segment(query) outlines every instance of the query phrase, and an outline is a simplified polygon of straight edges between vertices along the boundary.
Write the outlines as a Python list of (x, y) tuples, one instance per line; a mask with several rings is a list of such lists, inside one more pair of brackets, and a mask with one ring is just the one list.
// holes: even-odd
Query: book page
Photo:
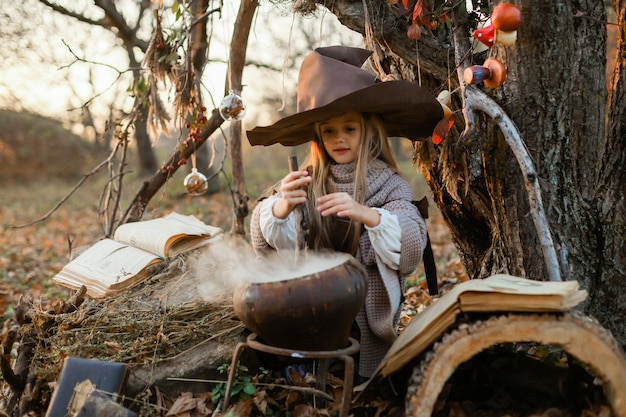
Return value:
[(104, 294), (110, 287), (122, 286), (126, 281), (131, 280), (147, 266), (160, 260), (154, 255), (137, 248), (109, 239), (104, 239), (95, 244), (65, 266), (53, 279), (55, 283), (73, 288), (80, 288), (83, 284), (95, 294)]
[(143, 221), (127, 223), (118, 227), (114, 235), (115, 240), (137, 247), (162, 257), (166, 257), (171, 255), (168, 250), (176, 240), (183, 239), (188, 236), (193, 236), (210, 237), (221, 233), (222, 229), (212, 226), (207, 225), (195, 217), (190, 215), (189, 216), (176, 213), (172, 213), (164, 217)]
[(502, 274), (498, 274), (482, 280), (472, 280), (470, 285), (462, 285), (463, 290), (459, 295), (461, 311), (469, 312), (494, 311), (502, 310), (507, 311), (533, 312), (564, 311), (572, 308), (584, 300), (587, 295), (586, 291), (580, 289), (577, 281), (552, 282), (548, 281), (538, 281)]
[(459, 311), (458, 302), (458, 294), (455, 290), (460, 284), (436, 300), (429, 306), (416, 316), (412, 318), (410, 322), (392, 345), (374, 374), (380, 373), (385, 376), (396, 371), (406, 364), (438, 339), (454, 322)]

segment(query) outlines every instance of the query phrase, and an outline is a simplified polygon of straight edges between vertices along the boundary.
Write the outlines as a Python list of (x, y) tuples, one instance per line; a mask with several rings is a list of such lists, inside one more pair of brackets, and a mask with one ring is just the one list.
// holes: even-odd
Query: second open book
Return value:
[(223, 229), (206, 224), (193, 216), (171, 213), (163, 217), (144, 221), (125, 224), (117, 228), (113, 238), (100, 240), (65, 266), (53, 279), (56, 284), (70, 288), (77, 289), (84, 285), (87, 289), (87, 294), (94, 298), (101, 298), (122, 292), (147, 278), (148, 267), (165, 259), (206, 245), (221, 237)]
[(555, 282), (538, 281), (502, 274), (497, 274), (485, 279), (475, 279), (458, 284), (415, 317), (411, 321), (391, 347), (375, 373), (385, 376), (397, 371), (425, 350), (442, 336), (454, 323), (458, 315), (462, 313), (512, 312), (539, 313), (569, 311), (586, 298), (588, 292), (580, 289), (577, 281)]

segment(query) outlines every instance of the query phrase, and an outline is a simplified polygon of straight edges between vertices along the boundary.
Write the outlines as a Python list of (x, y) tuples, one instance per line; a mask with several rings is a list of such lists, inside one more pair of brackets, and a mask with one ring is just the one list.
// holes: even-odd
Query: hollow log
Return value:
[(611, 334), (594, 320), (581, 314), (572, 312), (564, 314), (509, 314), (463, 323), (443, 336), (430, 351), (426, 352), (415, 367), (409, 382), (406, 399), (406, 416), (431, 416), (439, 396), (448, 380), (457, 368), (485, 350), (498, 344), (511, 343), (535, 342), (545, 345), (558, 346), (587, 367), (594, 376), (602, 382), (605, 395), (616, 417), (626, 417), (626, 355)]

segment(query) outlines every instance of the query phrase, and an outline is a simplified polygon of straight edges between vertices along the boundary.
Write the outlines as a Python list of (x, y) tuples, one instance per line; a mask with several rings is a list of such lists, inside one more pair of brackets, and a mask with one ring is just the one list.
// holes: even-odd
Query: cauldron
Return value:
[[(297, 258), (297, 268), (292, 271), (293, 277), (276, 277), (272, 279), (264, 278), (257, 281), (250, 279), (236, 288), (233, 297), (234, 310), (238, 318), (265, 343), (277, 347), (294, 350), (311, 351), (330, 351), (346, 348), (349, 344), (350, 330), (356, 316), (365, 303), (367, 287), (367, 277), (364, 267), (351, 255), (340, 253), (334, 253), (330, 255), (320, 255), (306, 254)], [(286, 259), (274, 258), (264, 261), (270, 269), (276, 269), (276, 262), (288, 263)], [(286, 267), (286, 274), (291, 271)]]

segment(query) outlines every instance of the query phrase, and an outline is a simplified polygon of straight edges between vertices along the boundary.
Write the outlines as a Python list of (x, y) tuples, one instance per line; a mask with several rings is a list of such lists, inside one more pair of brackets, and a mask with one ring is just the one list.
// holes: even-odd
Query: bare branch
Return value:
[[(514, 123), (502, 109), (488, 96), (477, 88), (468, 86), (465, 90), (465, 106), (469, 109), (482, 111), (496, 122), (501, 130), (505, 140), (514, 154), (522, 172), (528, 196), (530, 211), (541, 247), (550, 281), (562, 281), (561, 272), (548, 221), (543, 206), (537, 172), (527, 149)], [(468, 129), (472, 129), (470, 125), (471, 121), (467, 119)]]
[[(119, 31), (118, 35), (127, 45), (136, 46), (144, 52), (149, 44), (136, 36), (137, 27), (133, 29), (128, 26), (123, 17), (115, 7), (115, 3), (107, 0), (97, 0), (93, 3), (105, 12), (105, 18), (100, 20), (95, 20), (87, 17), (79, 13), (74, 12), (64, 7), (51, 2), (47, 0), (38, 0), (44, 5), (61, 14), (75, 19), (81, 22), (110, 29), (111, 27), (115, 27)], [(139, 17), (143, 12), (145, 8), (142, 2)]]
[(38, 0), (43, 4), (55, 11), (61, 14), (66, 16), (71, 17), (81, 22), (96, 26), (104, 26), (102, 21), (98, 21), (88, 18), (81, 14), (73, 12), (66, 8), (62, 6), (53, 3), (46, 0)]
[(208, 10), (198, 17), (190, 24), (190, 28), (192, 28), (196, 25), (203, 21), (205, 19), (206, 19), (212, 14), (219, 12), (221, 12), (221, 8), (215, 8), (211, 10)]
[[(127, 47), (135, 46), (144, 51), (148, 48), (148, 43), (137, 38), (136, 34), (138, 27), (131, 28), (124, 19), (121, 13), (116, 8), (115, 2), (111, 0), (95, 0), (94, 4), (102, 9), (105, 13), (105, 18), (101, 21), (100, 25), (108, 28), (115, 27), (118, 31), (117, 36), (124, 41)], [(142, 6), (140, 12), (140, 16), (146, 8)]]
[(134, 69), (130, 68), (124, 71), (121, 71), (115, 67), (111, 65), (105, 63), (101, 63), (87, 60), (78, 56), (66, 42), (62, 40), (63, 44), (67, 47), (68, 51), (74, 56), (75, 60), (71, 63), (64, 66), (60, 67), (60, 69), (68, 68), (73, 65), (77, 62), (81, 62), (91, 64), (102, 66), (110, 69), (116, 72), (117, 76), (105, 89), (100, 92), (93, 95), (90, 99), (83, 103), (82, 107), (86, 107), (97, 98), (101, 96), (110, 89), (115, 86), (117, 82), (121, 77), (125, 73), (129, 71), (134, 71)]
[[(242, 89), (242, 76), (245, 60), (249, 34), (254, 16), (258, 5), (258, 0), (242, 0), (238, 14), (230, 46), (227, 87), (238, 95)], [(233, 193), (234, 204), (233, 233), (243, 236), (245, 234), (244, 219), (249, 214), (248, 199), (245, 186), (243, 160), (241, 148), (242, 126), (241, 121), (231, 121), (231, 130), (230, 153), (231, 157), (234, 194)]]

